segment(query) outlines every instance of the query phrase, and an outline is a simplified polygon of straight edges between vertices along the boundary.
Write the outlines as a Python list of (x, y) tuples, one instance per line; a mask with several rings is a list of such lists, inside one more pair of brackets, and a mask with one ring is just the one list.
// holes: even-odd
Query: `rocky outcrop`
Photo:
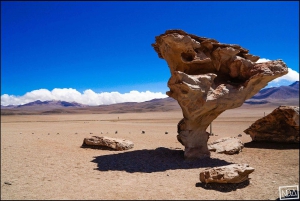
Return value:
[(283, 75), (287, 74), (288, 70), (287, 66), (282, 60), (278, 60), (261, 63), (255, 63), (260, 57), (251, 55), (248, 50), (238, 45), (228, 44), (223, 44), (213, 39), (188, 34), (181, 30), (169, 30), (162, 34), (156, 37), (153, 46), (159, 57), (166, 60), (170, 69), (171, 76), (168, 82), (168, 86), (170, 90), (167, 95), (177, 100), (182, 110), (184, 118), (178, 123), (178, 134), (177, 138), (180, 143), (185, 146), (184, 158), (200, 158), (210, 156), (207, 144), (209, 136), (206, 130), (210, 123), (225, 110), (241, 106), (245, 100), (250, 98), (254, 95), (270, 81)]
[(255, 169), (251, 167), (250, 168), (248, 164), (231, 164), (229, 165), (211, 168), (208, 168), (201, 172), (200, 173), (199, 177), (201, 182), (204, 183), (240, 183), (249, 179), (249, 174), (253, 172)]
[(213, 142), (208, 144), (208, 147), (209, 151), (214, 151), (218, 153), (222, 153), (230, 155), (232, 154), (236, 154), (242, 151), (244, 145), (241, 140), (238, 139), (234, 137), (224, 137), (226, 138), (221, 138)]
[(299, 143), (299, 106), (280, 106), (277, 108), (268, 115), (258, 120), (252, 124), (249, 128), (244, 131), (245, 133), (250, 135), (253, 141), (261, 141), (276, 142), (295, 143)]
[(130, 149), (134, 147), (134, 143), (131, 141), (123, 139), (113, 138), (102, 136), (103, 137), (96, 136), (94, 136), (90, 138), (84, 138), (83, 142), (82, 147), (93, 147), (93, 148), (97, 147), (102, 148), (100, 147), (105, 147), (120, 151), (121, 150), (126, 150)]

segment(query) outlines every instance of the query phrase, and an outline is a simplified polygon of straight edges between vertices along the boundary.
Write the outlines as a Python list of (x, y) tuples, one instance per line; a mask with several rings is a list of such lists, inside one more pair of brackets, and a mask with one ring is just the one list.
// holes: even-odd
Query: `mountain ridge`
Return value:
[[(115, 113), (138, 112), (168, 111), (175, 110), (180, 110), (180, 106), (175, 99), (168, 97), (167, 98), (153, 99), (148, 101), (140, 102), (128, 102), (106, 105), (90, 106), (74, 102), (55, 100), (44, 101), (38, 100), (28, 103), (22, 105), (12, 106), (1, 106), (1, 115), (18, 114), (34, 114), (38, 113), (42, 114), (65, 113), (82, 113), (86, 112), (93, 113)], [(288, 86), (275, 87), (263, 89), (251, 98), (245, 101), (244, 105), (248, 106), (255, 105), (267, 106), (268, 105), (283, 105), (281, 104), (299, 105), (299, 81), (297, 81)]]

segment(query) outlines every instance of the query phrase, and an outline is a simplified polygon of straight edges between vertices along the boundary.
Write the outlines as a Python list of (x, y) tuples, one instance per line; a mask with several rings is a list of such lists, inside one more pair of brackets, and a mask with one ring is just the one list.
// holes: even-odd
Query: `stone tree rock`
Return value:
[(277, 108), (268, 115), (258, 120), (252, 124), (249, 128), (244, 131), (245, 133), (250, 135), (253, 141), (261, 141), (278, 142), (295, 143), (299, 143), (299, 106), (280, 106)]
[(115, 138), (108, 137), (102, 136), (100, 137), (98, 136), (94, 136), (90, 138), (84, 138), (83, 142), (82, 147), (106, 147), (120, 151), (123, 150), (127, 150), (133, 148), (134, 144), (134, 143), (128, 140)]
[(178, 123), (178, 133), (177, 138), (180, 143), (185, 146), (185, 158), (200, 158), (210, 156), (207, 144), (209, 136), (206, 130), (210, 123), (219, 115), (227, 109), (236, 108), (242, 105), (246, 99), (250, 98), (266, 86), (268, 82), (283, 75), (287, 74), (288, 69), (285, 63), (281, 60), (270, 61), (263, 63), (255, 63), (260, 57), (249, 54), (247, 50), (238, 45), (220, 43), (216, 40), (189, 34), (181, 30), (167, 30), (165, 33), (155, 37), (155, 43), (152, 45), (160, 58), (165, 59), (170, 69), (171, 76), (168, 82), (168, 87), (171, 89), (165, 94), (177, 100), (182, 110), (184, 118)]
[(208, 168), (201, 172), (200, 173), (199, 177), (201, 182), (204, 183), (240, 183), (244, 181), (249, 179), (248, 175), (254, 171), (255, 169), (251, 167), (250, 168), (248, 164), (229, 164), (231, 165), (216, 167), (212, 168)]

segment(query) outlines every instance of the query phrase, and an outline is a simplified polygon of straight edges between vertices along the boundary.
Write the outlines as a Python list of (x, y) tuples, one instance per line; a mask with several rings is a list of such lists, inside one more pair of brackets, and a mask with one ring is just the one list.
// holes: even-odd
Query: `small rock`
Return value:
[(4, 184), (11, 185), (13, 185), (9, 182), (4, 182)]
[(216, 151), (217, 153), (234, 154), (241, 152), (244, 145), (241, 140), (238, 139), (234, 137), (224, 137), (226, 138), (221, 138), (213, 142), (208, 144), (208, 149), (211, 151)]
[(208, 168), (201, 172), (200, 173), (199, 177), (201, 182), (204, 183), (240, 183), (249, 179), (248, 175), (254, 171), (254, 168), (248, 166), (250, 165), (247, 164), (232, 164), (225, 166), (221, 166), (212, 168)]
[(142, 134), (145, 134), (145, 131), (142, 131)]
[(165, 134), (168, 134), (168, 132), (165, 132)]
[(119, 133), (117, 132), (119, 131), (115, 131), (115, 134)]
[(238, 137), (242, 137), (242, 134), (238, 134)]
[(85, 138), (83, 141), (82, 147), (95, 146), (103, 146), (111, 148), (119, 151), (120, 150), (127, 150), (133, 148), (134, 145), (132, 141), (127, 140), (123, 139), (113, 138), (102, 136), (104, 137), (94, 136), (90, 138)]

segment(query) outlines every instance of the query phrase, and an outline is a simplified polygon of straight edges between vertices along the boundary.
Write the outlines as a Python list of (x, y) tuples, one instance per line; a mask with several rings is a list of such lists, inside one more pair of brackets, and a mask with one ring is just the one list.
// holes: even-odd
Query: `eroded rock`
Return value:
[(178, 123), (178, 134), (177, 139), (185, 148), (184, 158), (200, 158), (210, 156), (207, 144), (209, 136), (206, 130), (212, 121), (223, 112), (228, 109), (239, 107), (243, 104), (245, 100), (250, 98), (266, 86), (268, 82), (272, 80), (288, 73), (288, 69), (285, 63), (281, 60), (270, 61), (263, 63), (255, 63), (260, 57), (249, 54), (249, 51), (238, 45), (228, 44), (223, 44), (213, 39), (188, 34), (181, 30), (169, 30), (155, 38), (155, 43), (152, 45), (160, 58), (165, 59), (170, 69), (171, 76), (168, 82), (168, 87), (171, 89), (165, 94), (177, 100), (182, 110), (184, 118)]
[(280, 106), (274, 110), (268, 115), (258, 120), (252, 124), (249, 128), (244, 131), (247, 134), (249, 134), (253, 141), (261, 141), (276, 142), (295, 143), (299, 143), (299, 106)]
[(106, 147), (120, 151), (121, 150), (126, 150), (130, 149), (134, 147), (134, 143), (132, 141), (123, 139), (113, 138), (104, 136), (98, 137), (100, 136), (94, 136), (90, 138), (84, 138), (83, 142), (82, 147), (90, 147), (88, 146), (94, 147), (98, 147), (96, 146), (102, 147)]
[(231, 155), (232, 154), (236, 154), (240, 152), (241, 152), (244, 147), (244, 145), (241, 140), (238, 139), (234, 137), (224, 137), (226, 138), (221, 138), (213, 142), (208, 144), (208, 147), (209, 151), (214, 151), (218, 153), (222, 153)]
[(249, 179), (249, 174), (253, 172), (255, 169), (251, 167), (247, 164), (231, 164), (229, 165), (211, 168), (208, 168), (201, 172), (200, 173), (199, 177), (201, 182), (204, 183), (240, 183), (244, 181)]

